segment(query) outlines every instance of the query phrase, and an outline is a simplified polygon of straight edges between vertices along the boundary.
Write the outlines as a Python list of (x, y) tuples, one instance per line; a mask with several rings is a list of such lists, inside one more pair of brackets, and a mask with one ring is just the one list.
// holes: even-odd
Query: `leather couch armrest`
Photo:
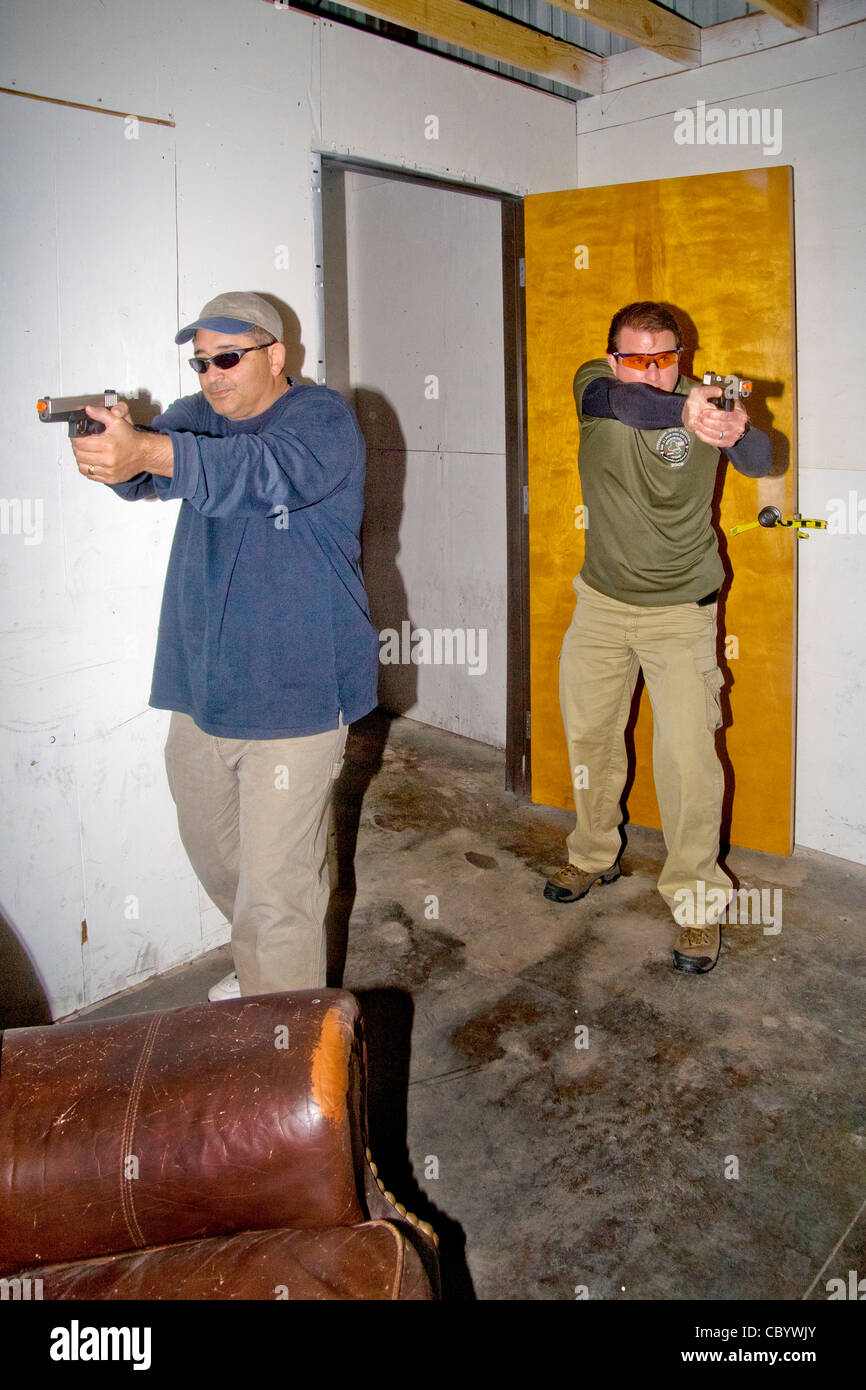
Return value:
[(161, 1012), (6, 1031), (0, 1046), (0, 1271), (254, 1229), (350, 1225), (365, 1220), (363, 1191), (362, 1066), (358, 1002), (346, 991), (326, 989), (251, 997)]

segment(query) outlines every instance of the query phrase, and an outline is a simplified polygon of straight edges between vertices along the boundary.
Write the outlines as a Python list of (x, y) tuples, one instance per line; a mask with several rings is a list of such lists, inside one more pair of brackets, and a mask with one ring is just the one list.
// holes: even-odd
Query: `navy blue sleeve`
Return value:
[[(195, 404), (199, 397), (185, 397), (176, 401), (164, 412), (155, 418), (151, 427), (151, 432), (162, 433), (170, 429), (186, 429), (193, 428), (195, 420)], [(135, 501), (159, 496), (150, 472), (143, 472), (124, 482), (110, 485), (111, 490), (124, 500)]]
[(598, 377), (591, 381), (584, 390), (582, 398), (582, 414), (598, 418), (615, 419), (632, 428), (639, 429), (668, 428), (682, 424), (684, 397), (643, 383), (623, 383), (609, 377)]
[(277, 506), (293, 511), (315, 504), (338, 490), (364, 458), (364, 441), (351, 410), (336, 392), (327, 392), (327, 400), (312, 401), (291, 418), (292, 428), (279, 419), (264, 433), (240, 433), (217, 438), (189, 432), (175, 433), (168, 429), (174, 448), (174, 477), (154, 479), (157, 493), (162, 498), (184, 498), (205, 517), (235, 517), (270, 515)]
[(763, 477), (769, 474), (772, 462), (772, 452), (769, 438), (765, 433), (750, 426), (746, 432), (736, 444), (726, 449), (725, 452), (737, 471), (748, 477)]
[(156, 495), (151, 473), (143, 472), (124, 482), (116, 484), (108, 484), (112, 491), (124, 500), (135, 501), (153, 497)]

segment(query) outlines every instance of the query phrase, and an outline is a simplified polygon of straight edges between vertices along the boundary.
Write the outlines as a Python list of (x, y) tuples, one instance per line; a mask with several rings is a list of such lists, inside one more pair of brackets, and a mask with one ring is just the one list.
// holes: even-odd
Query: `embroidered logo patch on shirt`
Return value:
[(672, 428), (663, 432), (659, 437), (656, 444), (656, 452), (673, 467), (679, 467), (683, 465), (688, 455), (690, 447), (690, 440), (688, 432), (682, 428)]

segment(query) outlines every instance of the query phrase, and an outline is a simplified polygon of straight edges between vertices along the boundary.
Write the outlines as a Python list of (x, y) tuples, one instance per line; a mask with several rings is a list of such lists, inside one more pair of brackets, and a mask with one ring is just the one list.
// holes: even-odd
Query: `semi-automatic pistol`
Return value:
[(744, 399), (752, 394), (752, 382), (733, 375), (722, 376), (708, 371), (703, 377), (703, 384), (722, 388), (722, 392), (718, 402), (718, 407), (727, 411), (732, 411), (737, 400)]
[[(70, 397), (57, 397), (45, 396), (39, 399), (36, 407), (40, 419), (46, 423), (68, 423), (68, 434), (70, 438), (101, 433), (105, 431), (105, 425), (87, 416), (85, 406), (110, 408), (118, 403), (117, 391), (107, 388), (101, 396), (93, 395)], [(133, 427), (140, 432), (159, 433), (148, 426), (137, 425)]]

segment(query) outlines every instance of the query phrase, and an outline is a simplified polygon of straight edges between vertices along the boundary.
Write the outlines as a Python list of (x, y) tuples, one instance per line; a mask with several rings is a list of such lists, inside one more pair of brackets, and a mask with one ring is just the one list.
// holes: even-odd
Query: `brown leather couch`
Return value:
[(0, 1278), (19, 1279), (29, 1295), (50, 1299), (214, 1300), (289, 1299), (427, 1300), (440, 1296), (435, 1234), (385, 1192), (366, 1144), (365, 1069), (360, 1010), (355, 997), (340, 989), (257, 996), (148, 1014), (7, 1030), (0, 1041)]

